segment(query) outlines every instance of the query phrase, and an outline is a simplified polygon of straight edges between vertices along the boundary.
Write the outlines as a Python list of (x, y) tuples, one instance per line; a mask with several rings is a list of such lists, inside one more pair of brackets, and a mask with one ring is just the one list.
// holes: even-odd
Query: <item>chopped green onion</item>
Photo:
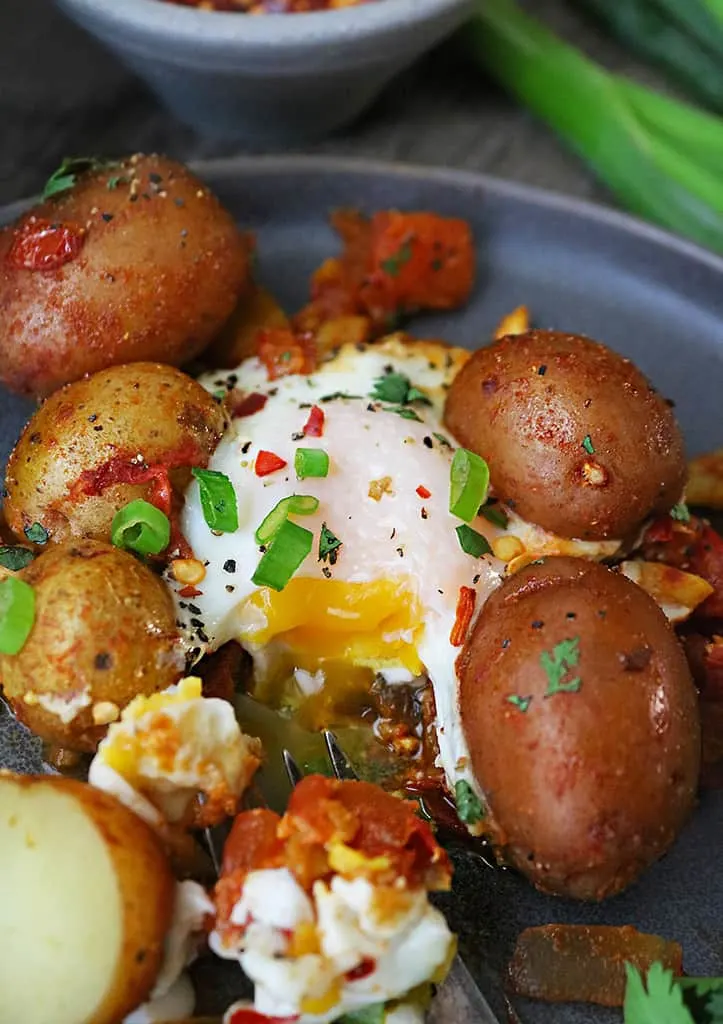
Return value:
[(501, 529), (506, 530), (509, 523), (509, 519), (503, 508), (497, 505), (493, 505), (487, 504), (480, 509), (480, 514), (491, 523)]
[(462, 524), (456, 527), (456, 531), (460, 546), (464, 552), (476, 558), (491, 552), (491, 548), (486, 538), (482, 535), (467, 525)]
[(197, 468), (192, 468), (192, 475), (197, 479), (199, 484), (201, 504), (204, 518), (210, 530), (229, 533), (238, 530), (238, 513), (236, 495), (230, 479), (224, 474), (217, 471)]
[(466, 522), (470, 522), (477, 516), (479, 508), (486, 500), (489, 484), (489, 470), (486, 461), (476, 454), (464, 448), (459, 448), (455, 452), (451, 466), (449, 512)]
[(116, 512), (111, 525), (111, 541), (116, 547), (130, 550), (142, 555), (155, 555), (166, 549), (170, 541), (170, 523), (168, 517), (152, 504), (142, 499), (135, 499)]
[(590, 455), (592, 455), (596, 452), (590, 435), (586, 435), (581, 443), (581, 447)]
[(287, 521), (290, 515), (311, 515), (319, 508), (319, 499), (310, 495), (291, 495), (280, 500), (267, 515), (255, 532), (255, 538), (257, 543), (262, 545), (267, 544), (275, 537), (283, 523)]
[(485, 810), (481, 802), (472, 789), (468, 782), (464, 780), (458, 780), (455, 784), (455, 801), (458, 816), (463, 823), (469, 825), (473, 825), (478, 823), (484, 819), (485, 815)]
[(27, 539), (31, 542), (39, 545), (43, 545), (47, 543), (49, 538), (49, 533), (38, 521), (24, 528), (24, 533)]
[(283, 589), (311, 551), (313, 540), (312, 532), (286, 519), (278, 527), (271, 543), (261, 559), (252, 578), (252, 582), (258, 586), (267, 586), (279, 592)]
[(35, 618), (35, 592), (31, 586), (17, 577), (10, 577), (0, 582), (0, 652), (7, 655), (15, 655), (22, 649), (32, 629)]
[(328, 476), (329, 466), (329, 455), (324, 451), (319, 449), (307, 448), (297, 448), (295, 454), (295, 469), (298, 479), (304, 479), (308, 477), (321, 478)]
[(12, 571), (18, 571), (28, 565), (34, 558), (33, 552), (30, 549), (19, 546), (3, 546), (0, 546), (0, 566)]
[(322, 523), (320, 534), (318, 554), (318, 561), (327, 562), (331, 565), (335, 565), (338, 558), (339, 549), (342, 545), (342, 541), (328, 528), (326, 523)]

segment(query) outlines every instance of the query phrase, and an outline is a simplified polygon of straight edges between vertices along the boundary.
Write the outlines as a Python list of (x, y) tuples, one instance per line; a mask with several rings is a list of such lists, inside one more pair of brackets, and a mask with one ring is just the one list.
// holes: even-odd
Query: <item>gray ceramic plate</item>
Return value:
[[(326, 222), (330, 207), (354, 205), (370, 211), (387, 207), (427, 209), (468, 219), (478, 242), (479, 270), (474, 300), (464, 312), (416, 321), (416, 333), (472, 346), (485, 342), (500, 316), (521, 302), (528, 304), (538, 325), (591, 334), (634, 359), (667, 396), (673, 397), (692, 454), (723, 444), (720, 391), (723, 383), (723, 260), (615, 212), (471, 174), (315, 158), (235, 159), (198, 168), (244, 226), (258, 232), (261, 276), (285, 305), (292, 309), (304, 302), (310, 272), (338, 245)], [(574, 904), (537, 895), (527, 883), (509, 873), (491, 869), (473, 855), (458, 858), (455, 893), (442, 902), (461, 938), (461, 951), (502, 1023), (507, 1021), (501, 976), (516, 935), (524, 926), (556, 922), (629, 924), (682, 942), (688, 973), (723, 975), (723, 877), (719, 863), (719, 845), (723, 830), (723, 793), (707, 793), (675, 849), (627, 893), (598, 907)], [(621, 1020), (621, 1013), (574, 1005), (558, 1007), (527, 1003), (516, 1006), (523, 1024), (605, 1024)], [(37, 754), (24, 733), (6, 719), (0, 721), (0, 767), (38, 768)], [(5, 395), (0, 406), (0, 458), (4, 460), (31, 407)], [(200, 964), (197, 976), (203, 987), (201, 1010), (225, 1006), (227, 977), (218, 976), (210, 965)]]

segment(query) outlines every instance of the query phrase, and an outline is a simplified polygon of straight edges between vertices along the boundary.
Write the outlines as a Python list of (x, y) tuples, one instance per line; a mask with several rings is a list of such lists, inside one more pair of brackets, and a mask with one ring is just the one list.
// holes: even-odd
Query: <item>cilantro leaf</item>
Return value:
[[(413, 402), (419, 402), (431, 406), (431, 401), (427, 395), (418, 388), (412, 385), (410, 379), (401, 373), (391, 371), (376, 379), (369, 397), (380, 401), (389, 403), (396, 408), (385, 410), (397, 412), (401, 415), (405, 415), (399, 409)], [(411, 410), (407, 410), (406, 418), (419, 418)]]
[(480, 509), (481, 515), (494, 525), (501, 529), (507, 529), (509, 522), (508, 517), (504, 509), (496, 505), (491, 505), (487, 504)]
[(684, 502), (680, 502), (672, 507), (669, 514), (671, 518), (684, 523), (690, 522), (691, 516), (688, 507)]
[(527, 712), (532, 700), (532, 696), (525, 697), (515, 694), (507, 696), (506, 701), (519, 709), (520, 712), (525, 713)]
[(477, 823), (484, 819), (485, 815), (485, 811), (480, 800), (473, 791), (469, 783), (464, 780), (458, 780), (454, 786), (456, 807), (458, 816), (462, 822), (468, 825), (472, 825)]
[(395, 407), (386, 407), (384, 411), (388, 411), (396, 413), (403, 419), (412, 420), (419, 422), (423, 422), (417, 413), (411, 408), (403, 406)]
[(540, 657), (540, 662), (547, 676), (548, 686), (544, 696), (547, 697), (560, 692), (577, 692), (581, 686), (581, 679), (576, 677), (566, 682), (562, 681), (572, 668), (578, 664), (579, 658), (579, 636), (570, 639), (564, 640), (555, 645), (551, 652), (544, 651)]
[(0, 566), (12, 571), (17, 571), (28, 565), (34, 558), (33, 552), (26, 548), (18, 546), (8, 546), (2, 545), (0, 548)]
[(386, 259), (381, 261), (380, 266), (384, 273), (391, 277), (397, 277), (402, 267), (412, 259), (412, 249), (411, 240), (407, 239), (400, 247), (396, 253)]
[(59, 195), (71, 189), (76, 183), (80, 175), (88, 171), (98, 171), (111, 166), (115, 166), (115, 162), (89, 157), (66, 157), (47, 181), (42, 192), (42, 199), (46, 200), (54, 196)]
[(656, 962), (650, 966), (647, 977), (647, 988), (639, 971), (629, 963), (625, 965), (627, 980), (624, 1004), (624, 1024), (697, 1024), (684, 1004), (682, 991), (674, 982), (672, 971), (664, 969), (660, 963)]
[(425, 393), (415, 386), (410, 386), (406, 398), (406, 402), (409, 403), (417, 401), (427, 405), (431, 405), (431, 400)]
[(319, 542), (318, 555), (318, 561), (324, 562), (328, 561), (330, 565), (335, 565), (338, 557), (338, 549), (342, 546), (342, 541), (334, 535), (332, 531), (327, 527), (326, 523), (322, 523)]
[(49, 536), (48, 531), (40, 523), (36, 522), (31, 525), (24, 528), (24, 534), (29, 541), (40, 545), (47, 543)]

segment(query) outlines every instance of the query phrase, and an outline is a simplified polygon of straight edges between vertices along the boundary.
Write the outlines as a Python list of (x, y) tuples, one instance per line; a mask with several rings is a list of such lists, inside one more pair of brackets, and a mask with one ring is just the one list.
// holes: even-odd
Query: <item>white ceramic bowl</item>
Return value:
[(154, 0), (58, 0), (59, 6), (82, 27), (113, 51), (152, 88), (174, 114), (203, 134), (276, 144), (319, 138), (354, 119), (396, 75), (461, 25), (470, 13), (473, 0), (377, 0), (352, 7), (307, 13), (249, 15), (208, 11)]

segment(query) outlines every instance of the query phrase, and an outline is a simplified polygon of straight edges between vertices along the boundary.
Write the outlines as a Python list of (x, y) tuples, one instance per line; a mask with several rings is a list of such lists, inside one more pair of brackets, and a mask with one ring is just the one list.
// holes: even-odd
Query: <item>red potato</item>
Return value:
[(144, 822), (109, 795), (77, 781), (43, 776), (20, 776), (0, 773), (0, 877), (4, 880), (0, 927), (6, 939), (0, 961), (0, 1021), (39, 1024), (116, 1024), (149, 997), (162, 962), (164, 940), (171, 922), (176, 885), (169, 864), (156, 836)]
[(205, 185), (180, 164), (158, 156), (138, 155), (80, 173), (76, 185), (36, 206), (13, 225), (0, 231), (0, 381), (13, 391), (44, 397), (65, 383), (115, 364), (149, 359), (179, 366), (200, 354), (232, 312), (249, 279), (248, 244), (231, 217)]

